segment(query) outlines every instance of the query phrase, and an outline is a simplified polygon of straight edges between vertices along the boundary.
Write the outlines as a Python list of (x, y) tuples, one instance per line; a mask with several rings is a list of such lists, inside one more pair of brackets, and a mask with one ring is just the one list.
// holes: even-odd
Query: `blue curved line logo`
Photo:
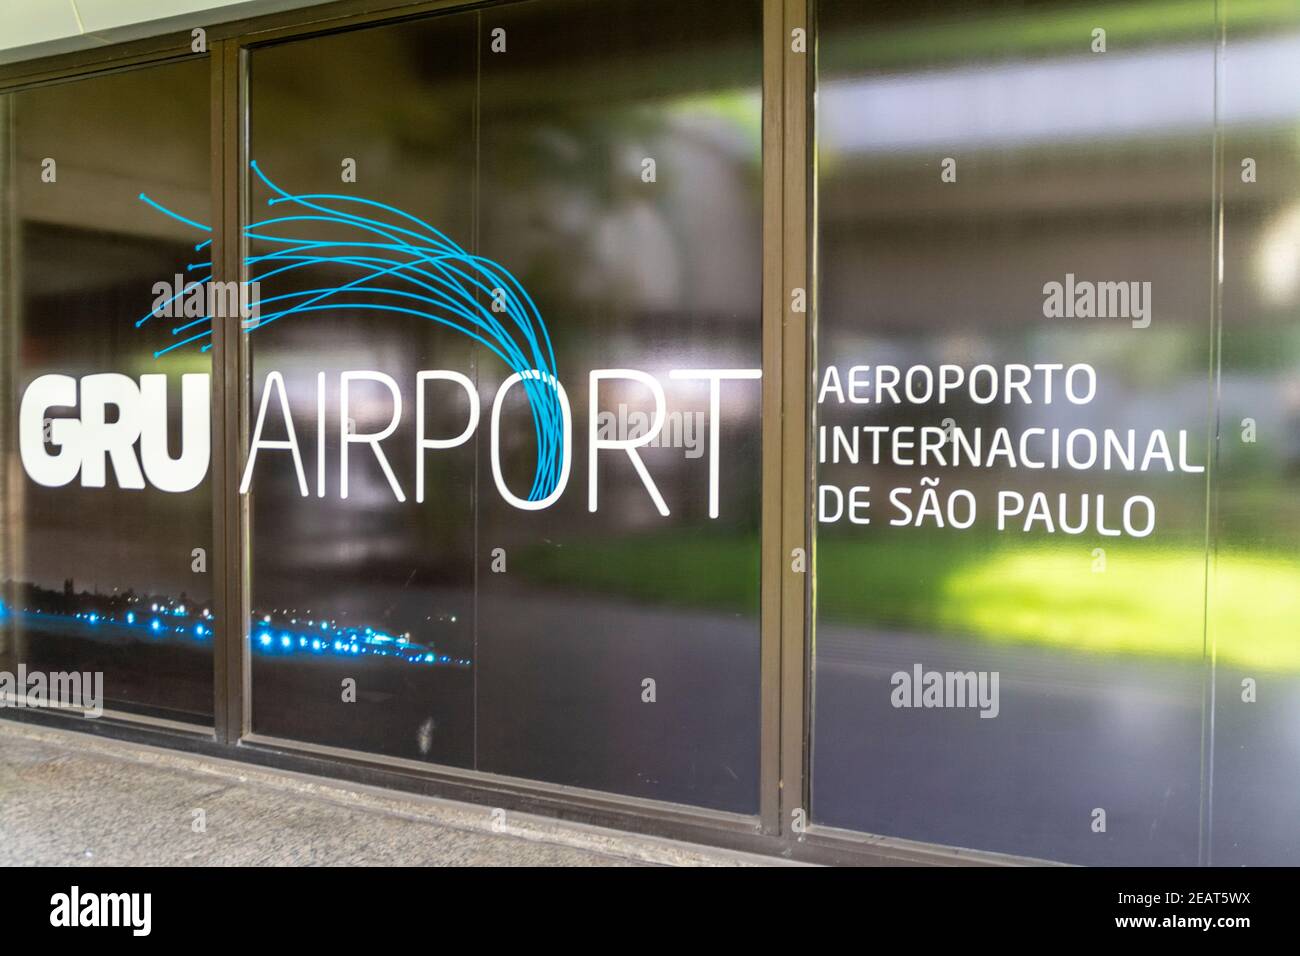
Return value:
[[(355, 196), (332, 194), (290, 194), (273, 182), (253, 160), (251, 170), (274, 194), (267, 205), (285, 207), (286, 213), (246, 224), (243, 231), (246, 238), (276, 247), (274, 251), (244, 258), (249, 281), (261, 284), (276, 277), (325, 265), (334, 277), (341, 268), (361, 273), (349, 282), (260, 297), (258, 316), (241, 324), (247, 334), (289, 316), (320, 312), (376, 311), (412, 316), (447, 326), (489, 349), (520, 377), (530, 408), (537, 445), (537, 463), (529, 501), (545, 500), (560, 484), (564, 455), (564, 430), (556, 362), (549, 332), (530, 294), (506, 267), (488, 258), (471, 254), (432, 225), (392, 205)], [(155, 358), (190, 345), (206, 353), (212, 346), (211, 314), (170, 329), (175, 342), (155, 352)], [(137, 328), (160, 316), (158, 309), (212, 282), (212, 261), (187, 264), (194, 280), (135, 323)], [(314, 240), (282, 235), (300, 226), (342, 228), (345, 239)], [(139, 199), (163, 214), (210, 235), (212, 228), (187, 218), (141, 193)], [(210, 246), (210, 238), (194, 246), (198, 252)]]

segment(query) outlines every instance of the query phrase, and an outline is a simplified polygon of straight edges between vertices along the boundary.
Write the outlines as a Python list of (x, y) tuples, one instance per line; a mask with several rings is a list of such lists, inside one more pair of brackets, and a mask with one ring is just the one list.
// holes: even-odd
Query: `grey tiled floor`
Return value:
[(0, 720), (0, 865), (542, 865), (546, 866), (741, 865), (776, 861), (509, 813), (495, 830), (488, 809), (453, 802), (414, 797), (207, 758), (169, 752)]

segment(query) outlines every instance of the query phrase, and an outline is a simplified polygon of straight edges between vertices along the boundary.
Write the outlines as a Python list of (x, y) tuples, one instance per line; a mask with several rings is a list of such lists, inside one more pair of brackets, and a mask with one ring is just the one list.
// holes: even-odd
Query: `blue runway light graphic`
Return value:
[[(532, 417), (537, 446), (536, 471), (527, 499), (541, 502), (560, 484), (564, 458), (564, 426), (558, 390), (558, 371), (550, 335), (536, 305), (523, 285), (502, 264), (467, 251), (439, 230), (408, 212), (375, 200), (341, 194), (291, 194), (277, 186), (253, 160), (251, 170), (274, 193), (267, 206), (284, 208), (286, 214), (251, 222), (242, 231), (249, 240), (274, 247), (274, 251), (248, 256), (243, 260), (250, 282), (265, 288), (268, 280), (324, 266), (329, 278), (318, 287), (260, 296), (257, 315), (240, 323), (247, 334), (290, 316), (322, 312), (382, 312), (415, 317), (451, 328), (491, 351), (521, 378)], [(212, 346), (212, 315), (207, 315), (170, 329), (173, 343), (155, 352), (155, 358), (190, 345), (206, 353)], [(160, 306), (165, 307), (196, 288), (206, 289), (212, 281), (212, 262), (187, 264), (195, 280)], [(139, 199), (158, 211), (196, 230), (211, 234), (211, 228), (179, 214), (141, 193)], [(297, 229), (338, 233), (346, 239), (303, 238), (282, 234)], [(336, 285), (338, 270), (356, 271), (357, 278)], [(135, 327), (163, 317), (156, 305)], [(195, 252), (210, 247), (210, 237), (195, 245)]]
[[(139, 640), (153, 644), (202, 645), (214, 638), (215, 619), (212, 611), (171, 597), (86, 594), (73, 595), (26, 585), (26, 599), (15, 607), (0, 601), (0, 627), (13, 619), (32, 634), (52, 633), (108, 642)], [(251, 650), (261, 655), (351, 658), (364, 656), (424, 667), (470, 668), (472, 659), (437, 648), (430, 639), (417, 640), (411, 633), (393, 633), (381, 627), (348, 624), (323, 616), (304, 617), (291, 612), (255, 612), (248, 631)]]

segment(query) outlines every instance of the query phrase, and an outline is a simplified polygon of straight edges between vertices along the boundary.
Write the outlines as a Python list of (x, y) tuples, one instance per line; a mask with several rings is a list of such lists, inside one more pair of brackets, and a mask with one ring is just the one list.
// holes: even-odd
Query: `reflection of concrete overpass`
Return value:
[(1216, 105), (1214, 84), (1216, 51), (1212, 38), (1200, 44), (1116, 49), (1102, 57), (1076, 48), (1071, 54), (1047, 59), (993, 59), (955, 66), (828, 82), (819, 87), (818, 122), (822, 145), (843, 161), (869, 154), (916, 154), (944, 150), (948, 154), (1073, 145), (1085, 153), (1104, 143), (1202, 135), (1212, 131), (1216, 116), (1224, 125), (1290, 126), (1300, 114), (1300, 87), (1279, 80), (1296, 73), (1300, 59), (1300, 37), (1285, 35), (1239, 41), (1230, 48), (1233, 82), (1225, 84)]
[[(868, 59), (857, 59), (852, 35), (825, 40), (818, 100), (819, 227), (832, 252), (821, 257), (820, 313), (841, 323), (866, 310), (875, 330), (1013, 330), (1041, 317), (1041, 284), (1064, 270), (1089, 278), (1149, 280), (1156, 287), (1157, 327), (1186, 329), (1204, 325), (1212, 311), (1206, 274), (1211, 239), (1216, 129), (1227, 150), (1230, 242), (1250, 258), (1236, 263), (1236, 294), (1225, 298), (1225, 313), (1236, 323), (1257, 323), (1296, 305), (1300, 284), (1281, 273), (1300, 253), (1293, 177), (1285, 171), (1235, 192), (1230, 187), (1240, 155), (1254, 155), (1275, 171), (1293, 170), (1300, 157), (1292, 130), (1300, 119), (1300, 36), (1290, 33), (1233, 39), (1222, 61), (1224, 81), (1216, 92), (1215, 32), (1209, 22), (1201, 32), (1168, 41), (1152, 29), (1103, 55), (1089, 54), (1085, 43), (1017, 53), (1014, 30), (980, 58), (978, 24), (964, 23), (967, 52), (960, 54), (936, 42), (885, 50), (874, 36)], [(940, 185), (939, 162), (944, 156), (958, 159), (958, 182)], [(943, 28), (912, 31), (936, 41)]]

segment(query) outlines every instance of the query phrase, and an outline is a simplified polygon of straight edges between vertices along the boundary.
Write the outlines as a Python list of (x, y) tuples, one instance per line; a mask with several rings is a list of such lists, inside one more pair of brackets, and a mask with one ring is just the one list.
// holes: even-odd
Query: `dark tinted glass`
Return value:
[[(256, 732), (741, 812), (757, 808), (758, 660), (759, 381), (760, 350), (760, 4), (738, 0), (705, 8), (673, 0), (647, 19), (645, 5), (625, 2), (525, 3), (288, 43), (253, 51), (251, 92), (254, 220), (290, 220), (252, 226), (250, 275), (261, 280), (261, 320), (252, 334), (254, 415), (272, 383), (263, 439), (288, 441), (272, 371), (282, 374), (304, 466), (305, 497), (289, 450), (261, 448), (253, 476), (253, 724)], [(653, 439), (636, 451), (600, 449), (596, 510), (589, 510), (591, 434), (603, 442)], [(642, 373), (602, 380), (593, 421), (590, 372), (605, 369)], [(714, 425), (709, 380), (671, 375), (722, 369)], [(364, 439), (396, 420), (380, 446), (392, 476)], [(716, 509), (711, 504), (711, 434), (718, 436)], [(342, 372), (383, 373), (349, 382), (347, 414), (341, 404)], [(563, 386), (572, 425), (566, 441), (559, 398), (552, 376)], [(347, 500), (340, 496), (343, 445), (349, 454)], [(276, 202), (287, 194), (332, 194), (330, 199)], [(656, 387), (663, 390), (663, 424), (655, 434)], [(419, 434), (446, 444), (416, 451)], [(417, 385), (421, 370), (449, 373)]]
[[(474, 535), (475, 451), (472, 443), (425, 455), (425, 504), (414, 501), (416, 376), (420, 369), (453, 369), (472, 376), (475, 358), (468, 338), (432, 321), (363, 307), (385, 302), (357, 294), (347, 299), (363, 308), (320, 309), (270, 321), (275, 312), (310, 301), (313, 291), (358, 281), (386, 250), (365, 244), (387, 241), (371, 227), (352, 228), (326, 219), (325, 207), (383, 222), (403, 220), (378, 207), (328, 200), (323, 208), (267, 201), (279, 196), (268, 183), (295, 194), (347, 194), (409, 212), (465, 244), (473, 237), (476, 16), (463, 15), (324, 37), (256, 50), (251, 61), (251, 152), (263, 176), (254, 176), (250, 277), (261, 278), (263, 326), (252, 335), (255, 412), (272, 371), (282, 375), (310, 485), (303, 498), (290, 453), (261, 451), (252, 486), (252, 717), (254, 731), (463, 766), (473, 765)], [(341, 375), (348, 371), (376, 371), (392, 377), (404, 411), (395, 434), (383, 444), (405, 501), (399, 503), (375, 457), (364, 445), (349, 445), (349, 497), (341, 499)], [(394, 399), (382, 382), (348, 382), (352, 432), (377, 433), (392, 416)], [(453, 436), (465, 427), (468, 397), (448, 382), (427, 383), (426, 435)], [(273, 391), (264, 438), (286, 440), (283, 414)], [(275, 237), (336, 244), (300, 249)], [(324, 374), (325, 419), (318, 416), (318, 376)], [(343, 183), (344, 161), (356, 163), (356, 182)], [(357, 685), (345, 702), (344, 680)], [(323, 497), (317, 465), (325, 462)], [(334, 259), (306, 263), (308, 253)], [(403, 306), (420, 301), (389, 296)]]
[[(0, 660), (7, 671), (102, 673), (103, 706), (193, 722), (210, 722), (212, 710), (210, 545), (212, 516), (207, 479), (209, 356), (197, 349), (169, 351), (175, 328), (194, 319), (151, 312), (172, 297), (157, 285), (183, 288), (206, 277), (205, 232), (167, 215), (142, 197), (183, 212), (201, 225), (209, 221), (208, 63), (200, 56), (186, 62), (106, 75), (0, 97), (0, 176), (6, 198), (0, 212), (0, 487)], [(182, 416), (182, 382), (192, 382)]]
[(1176, 20), (1154, 5), (1044, 4), (949, 2), (870, 5), (824, 0), (820, 9), (818, 88), (818, 386), (832, 367), (842, 376), (845, 400), (828, 390), (817, 405), (819, 494), (812, 812), (816, 822), (915, 839), (1085, 863), (1196, 863), (1200, 836), (1207, 463), (1211, 405), (1215, 22), (1213, 3), (1188, 4)]
[[(672, 378), (674, 369), (761, 369), (761, 44), (760, 5), (746, 0), (704, 5), (675, 1), (654, 7), (625, 2), (536, 2), (483, 13), (484, 35), (504, 29), (508, 52), (484, 54), (480, 114), (480, 246), (485, 254), (508, 264), (536, 299), (552, 333), (559, 370), (574, 406), (575, 454), (570, 490), (550, 509), (520, 513), (480, 478), (479, 544), (483, 556), (500, 547), (514, 560), (507, 573), (479, 576), (479, 760), (481, 769), (734, 810), (757, 809), (758, 671), (759, 381), (729, 378), (719, 385), (717, 515), (710, 518), (710, 383)], [(593, 369), (635, 369), (651, 374), (667, 393), (662, 439), (639, 452), (669, 514), (661, 514), (625, 452), (601, 451), (594, 475), (587, 460), (592, 413), (587, 378)], [(596, 431), (613, 439), (645, 434), (652, 403), (646, 386), (613, 378), (600, 386)], [(505, 463), (510, 487), (525, 488), (534, 463), (525, 441)], [(521, 401), (504, 414), (524, 438)], [(484, 380), (496, 387), (499, 369), (483, 365)], [(598, 482), (597, 511), (590, 511), (589, 486)], [(485, 442), (479, 472), (490, 475)]]

